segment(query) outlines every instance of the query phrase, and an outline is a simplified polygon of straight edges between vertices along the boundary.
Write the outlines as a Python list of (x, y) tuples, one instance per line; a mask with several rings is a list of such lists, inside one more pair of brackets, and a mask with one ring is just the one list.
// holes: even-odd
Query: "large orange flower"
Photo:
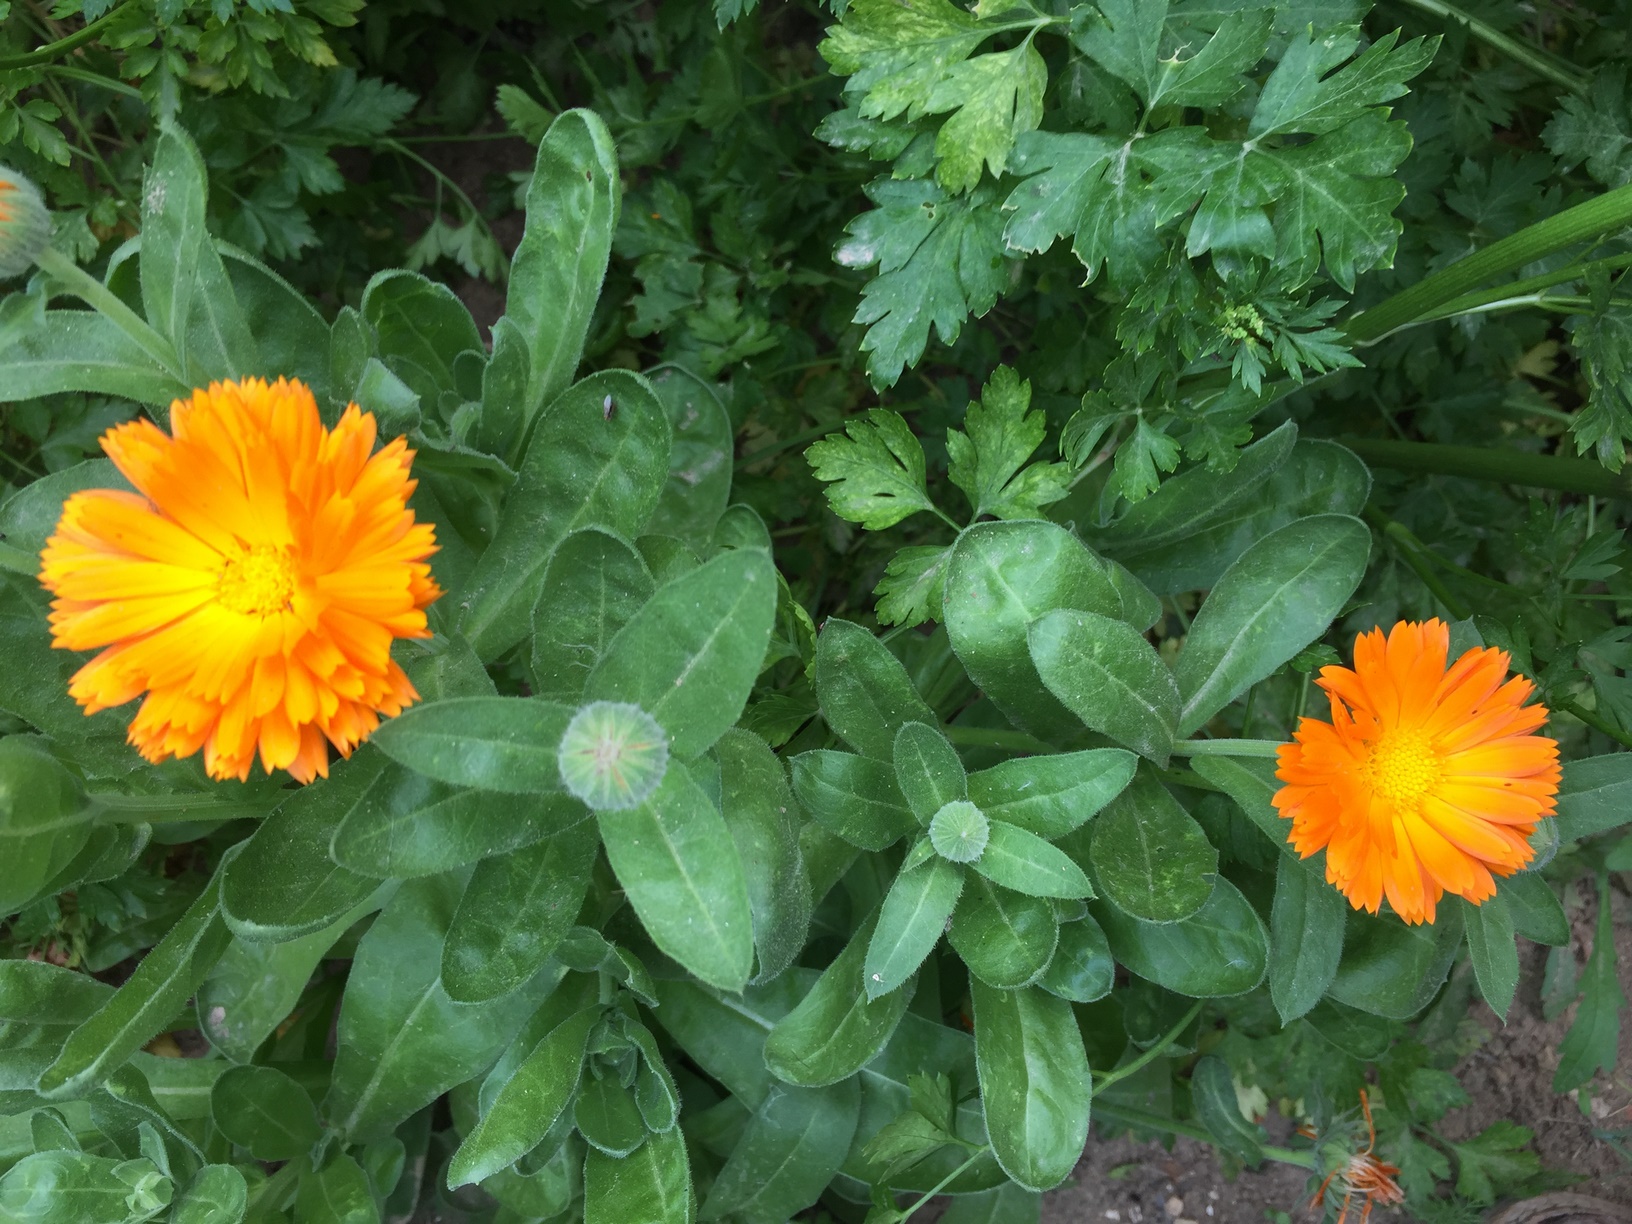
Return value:
[(1285, 784), (1273, 802), (1292, 823), (1290, 842), (1304, 858), (1325, 848), (1327, 879), (1345, 893), (1354, 907), (1377, 912), (1385, 894), (1395, 912), (1408, 923), (1433, 922), (1436, 902), (1448, 891), (1477, 905), (1495, 893), (1494, 876), (1511, 875), (1534, 855), (1527, 839), (1538, 821), (1552, 812), (1560, 774), (1555, 740), (1531, 734), (1546, 721), (1547, 709), (1525, 704), (1534, 687), (1525, 677), (1508, 678), (1509, 656), (1497, 649), (1470, 649), (1447, 670), (1448, 628), (1437, 619), (1422, 624), (1399, 622), (1386, 637), (1379, 628), (1356, 639), (1354, 668), (1323, 667), (1318, 682), (1331, 698), (1331, 723), (1304, 717), (1292, 743), (1280, 748), (1278, 776)]
[(413, 453), (400, 438), (374, 453), (375, 418), (350, 404), (332, 432), (323, 426), (311, 391), (299, 381), (215, 383), (171, 405), (171, 435), (145, 419), (116, 426), (100, 440), (105, 451), (139, 493), (95, 489), (70, 496), (42, 554), (41, 583), (55, 595), (51, 617), (54, 646), (73, 650), (104, 649), (74, 675), (69, 692), (91, 714), (148, 693), (129, 729), (129, 740), (151, 762), (202, 751), (212, 777), (245, 779), (257, 752), (266, 771), (283, 768), (303, 782), (327, 773), (329, 743), (345, 756), (377, 726), (379, 714), (394, 715), (419, 696), (390, 653), (394, 638), (428, 636), (424, 608), (441, 594), (425, 560), (436, 550), (433, 526), (416, 522), (406, 503), (416, 484), (408, 477)]

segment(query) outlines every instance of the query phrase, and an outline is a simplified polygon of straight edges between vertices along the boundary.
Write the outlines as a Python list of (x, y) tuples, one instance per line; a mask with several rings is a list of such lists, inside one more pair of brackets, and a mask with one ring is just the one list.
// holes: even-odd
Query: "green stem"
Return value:
[(1024, 732), (993, 728), (948, 726), (943, 729), (948, 740), (955, 745), (967, 747), (981, 747), (1037, 754), (1050, 754), (1056, 751), (1052, 746)]
[(93, 817), (104, 823), (175, 823), (201, 821), (223, 821), (235, 819), (259, 819), (265, 817), (282, 797), (269, 801), (245, 801), (213, 796), (188, 797), (183, 795), (134, 795), (114, 793), (92, 793), (89, 797)]
[(1590, 83), (1586, 76), (1562, 64), (1549, 54), (1510, 36), (1481, 20), (1442, 0), (1398, 0), (1404, 5), (1460, 24), (1475, 38), (1565, 89), (1578, 94), (1585, 93)]
[(1428, 563), (1424, 555), (1428, 550), (1408, 528), (1377, 511), (1368, 509), (1364, 515), (1385, 537), (1391, 541), (1407, 564), (1448, 612), (1453, 620), (1466, 620), (1473, 614), (1471, 608), (1449, 590)]
[(1345, 331), (1357, 346), (1369, 345), (1402, 326), (1415, 322), (1482, 284), (1571, 245), (1618, 230), (1632, 222), (1632, 183), (1605, 193), (1501, 239), (1432, 274), (1346, 322)]
[(43, 65), (63, 56), (97, 37), (101, 32), (130, 9), (135, 8), (135, 0), (127, 1), (72, 34), (23, 55), (0, 59), (0, 71), (8, 71)]
[(1543, 456), (1504, 448), (1460, 446), (1431, 443), (1342, 437), (1337, 440), (1371, 465), (1405, 471), (1434, 473), (1536, 488), (1632, 500), (1632, 472), (1612, 473), (1594, 461), (1561, 456)]
[(32, 577), (38, 571), (38, 558), (33, 554), (0, 542), (0, 570)]
[(1177, 756), (1220, 756), (1266, 758), (1276, 758), (1281, 747), (1285, 746), (1283, 741), (1251, 739), (1218, 738), (1198, 740), (1180, 740), (1173, 745), (1172, 753)]
[(1162, 1055), (1198, 1017), (1204, 1005), (1205, 1000), (1197, 1000), (1180, 1021), (1156, 1043), (1132, 1061), (1103, 1073), (1094, 1073), (1096, 1091), (1102, 1091), (1111, 1085), (1136, 1073)]
[(1568, 714), (1624, 746), (1632, 748), (1632, 737), (1622, 731), (1594, 712), (1585, 708), (1572, 699), (1554, 699), (1553, 706), (1555, 710)]
[[(1210, 1145), (1216, 1144), (1216, 1139), (1203, 1127), (1120, 1104), (1095, 1099), (1093, 1107), (1096, 1116), (1146, 1129), (1161, 1131), (1195, 1139)], [(1261, 1149), (1267, 1159), (1318, 1172), (1319, 1167), (1315, 1153), (1264, 1144)]]
[(67, 65), (53, 65), (47, 70), (51, 75), (89, 85), (138, 100), (142, 97), (140, 90), (123, 82), (89, 70)]
[(50, 276), (67, 292), (80, 298), (115, 324), (185, 389), (186, 385), (178, 358), (171, 344), (109, 289), (55, 248), (48, 247), (35, 258), (37, 266)]
[(250, 1201), (243, 1219), (244, 1224), (256, 1224), (261, 1219), (277, 1211), (298, 1177), (302, 1160), (296, 1159), (287, 1162), (275, 1173), (263, 1183)]
[(903, 1223), (981, 1158), (988, 1151), (987, 1146), (983, 1145), (975, 1150), (964, 1162), (906, 1209), (900, 1218)]
[(1561, 284), (1582, 280), (1594, 270), (1609, 272), (1632, 266), (1632, 254), (1573, 264), (1562, 269), (1507, 283), (1491, 289), (1463, 295), (1445, 303), (1440, 309), (1416, 321), (1426, 323), (1520, 300), (1534, 300), (1530, 295), (1539, 296), (1539, 291)]

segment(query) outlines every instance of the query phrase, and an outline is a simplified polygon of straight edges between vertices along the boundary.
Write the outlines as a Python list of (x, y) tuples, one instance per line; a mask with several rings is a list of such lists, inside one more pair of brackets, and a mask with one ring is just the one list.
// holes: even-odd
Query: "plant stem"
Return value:
[(35, 555), (9, 545), (0, 542), (0, 570), (31, 577), (38, 571), (38, 560)]
[(1165, 1053), (1167, 1049), (1199, 1015), (1204, 1005), (1205, 1000), (1197, 1000), (1180, 1021), (1156, 1043), (1130, 1062), (1103, 1073), (1094, 1073), (1096, 1090), (1102, 1090), (1115, 1083), (1136, 1073)]
[(244, 801), (204, 795), (191, 799), (184, 795), (135, 795), (115, 793), (93, 793), (89, 796), (93, 817), (104, 823), (174, 823), (198, 821), (222, 821), (242, 818), (257, 819), (266, 816), (278, 801)]
[(1585, 93), (1590, 83), (1586, 76), (1560, 63), (1555, 57), (1524, 42), (1513, 38), (1485, 22), (1442, 0), (1398, 0), (1402, 4), (1462, 25), (1470, 35), (1563, 88), (1578, 94)]
[(35, 258), (37, 266), (57, 281), (64, 290), (81, 299), (115, 324), (181, 386), (178, 394), (185, 393), (186, 387), (179, 360), (171, 344), (109, 289), (55, 248), (48, 247)]
[(1632, 473), (1612, 473), (1593, 460), (1531, 454), (1505, 448), (1461, 446), (1417, 442), (1343, 437), (1336, 439), (1369, 464), (1410, 472), (1424, 472), (1605, 497), (1632, 499)]
[(1024, 732), (993, 728), (949, 726), (943, 728), (948, 740), (955, 745), (1009, 750), (1035, 754), (1050, 754), (1056, 751), (1052, 746)]
[(138, 100), (142, 97), (140, 90), (125, 83), (89, 70), (67, 65), (53, 65), (47, 70), (50, 75), (92, 86)]
[(1454, 620), (1466, 620), (1473, 614), (1471, 608), (1451, 592), (1428, 564), (1423, 555), (1427, 550), (1418, 538), (1401, 524), (1374, 510), (1368, 509), (1365, 516), (1384, 536), (1392, 542), (1408, 565), (1443, 606)]
[(72, 34), (23, 55), (0, 59), (0, 71), (8, 71), (43, 65), (63, 56), (97, 37), (103, 30), (135, 5), (135, 0), (127, 1)]
[(1264, 758), (1275, 758), (1280, 748), (1285, 746), (1283, 741), (1255, 739), (1216, 738), (1218, 739), (1184, 740), (1175, 743), (1171, 752), (1177, 756), (1222, 756)]
[(1571, 245), (1625, 227), (1632, 219), (1632, 183), (1605, 193), (1510, 235), (1428, 276), (1346, 322), (1343, 329), (1357, 346), (1373, 343), (1397, 328), (1418, 320), (1490, 280)]
[(1626, 747), (1632, 748), (1632, 737), (1620, 730), (1593, 711), (1587, 709), (1572, 699), (1560, 699), (1554, 698), (1553, 708), (1560, 712), (1566, 713)]
[(243, 1219), (244, 1224), (253, 1224), (276, 1211), (298, 1177), (302, 1159), (295, 1159), (287, 1162), (275, 1173), (263, 1183), (250, 1201)]
[(959, 1167), (949, 1174), (905, 1210), (901, 1217), (903, 1223), (931, 1200), (937, 1194), (980, 1159), (988, 1149), (984, 1144), (975, 1150)]
[[(1215, 1138), (1204, 1127), (1115, 1103), (1104, 1102), (1096, 1098), (1093, 1108), (1096, 1115), (1129, 1125), (1166, 1132), (1195, 1139), (1210, 1145), (1216, 1144)], [(1261, 1149), (1265, 1158), (1317, 1172), (1319, 1167), (1315, 1153), (1268, 1145), (1264, 1145)]]
[(1565, 268), (1512, 282), (1491, 289), (1463, 295), (1445, 303), (1439, 310), (1415, 322), (1425, 323), (1498, 305), (1530, 295), (1538, 295), (1538, 291), (1558, 285), (1580, 280), (1593, 270), (1613, 271), (1632, 266), (1632, 254), (1572, 264)]

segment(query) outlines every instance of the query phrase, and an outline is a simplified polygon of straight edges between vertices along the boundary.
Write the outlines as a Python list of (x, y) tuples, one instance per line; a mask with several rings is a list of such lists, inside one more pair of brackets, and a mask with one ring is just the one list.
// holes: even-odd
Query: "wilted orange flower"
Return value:
[(283, 767), (302, 782), (327, 773), (328, 743), (345, 755), (373, 731), (381, 714), (394, 715), (419, 696), (389, 652), (395, 637), (428, 637), (424, 608), (441, 594), (425, 560), (436, 550), (433, 526), (416, 522), (406, 503), (416, 484), (408, 477), (413, 453), (399, 437), (374, 454), (375, 418), (350, 404), (332, 432), (323, 426), (311, 391), (297, 380), (219, 382), (171, 405), (171, 435), (145, 419), (116, 426), (100, 439), (104, 450), (139, 493), (95, 489), (71, 495), (42, 554), (40, 582), (56, 596), (50, 618), (55, 646), (73, 650), (105, 648), (74, 675), (69, 692), (91, 714), (148, 693), (129, 729), (129, 740), (151, 762), (202, 751), (211, 777), (246, 779), (257, 751), (267, 772)]
[[(1321, 1184), (1310, 1204), (1311, 1210), (1321, 1208), (1335, 1179), (1343, 1196), (1336, 1224), (1346, 1224), (1356, 1192), (1362, 1197), (1359, 1224), (1366, 1224), (1375, 1205), (1379, 1203), (1388, 1208), (1404, 1202), (1405, 1195), (1397, 1180), (1401, 1169), (1372, 1155), (1377, 1136), (1366, 1091), (1361, 1089), (1360, 1098), (1368, 1137), (1365, 1148), (1346, 1156), (1342, 1164), (1333, 1170)], [(1310, 1134), (1304, 1127), (1299, 1133)]]
[(1470, 649), (1447, 670), (1448, 627), (1437, 619), (1420, 624), (1400, 621), (1386, 637), (1379, 628), (1356, 640), (1354, 667), (1326, 666), (1317, 681), (1331, 698), (1331, 723), (1304, 717), (1292, 742), (1279, 750), (1277, 809), (1292, 822), (1290, 842), (1304, 858), (1326, 849), (1326, 876), (1355, 906), (1376, 913), (1385, 894), (1395, 912), (1407, 923), (1433, 922), (1436, 902), (1448, 891), (1477, 905), (1495, 893), (1494, 875), (1509, 876), (1534, 856), (1527, 840), (1538, 821), (1552, 812), (1560, 774), (1555, 740), (1531, 734), (1548, 718), (1545, 706), (1523, 704), (1534, 691), (1529, 679), (1508, 676), (1509, 656), (1499, 649)]

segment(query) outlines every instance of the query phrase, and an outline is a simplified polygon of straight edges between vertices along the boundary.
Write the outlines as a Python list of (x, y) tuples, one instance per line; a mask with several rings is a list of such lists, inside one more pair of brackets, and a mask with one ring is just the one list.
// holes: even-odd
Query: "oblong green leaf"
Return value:
[(882, 903), (877, 924), (869, 943), (864, 964), (865, 989), (869, 998), (874, 1000), (900, 987), (916, 971), (942, 936), (963, 888), (964, 872), (958, 865), (933, 855), (923, 864), (898, 873)]
[(1071, 725), (1069, 712), (1044, 686), (1031, 659), (1028, 642), (1029, 624), (1057, 608), (1074, 608), (1119, 618), (1123, 610), (1122, 596), (1109, 577), (1106, 565), (1064, 527), (1041, 521), (985, 522), (966, 529), (959, 537), (949, 563), (944, 600), (944, 622), (953, 647), (971, 679), (1012, 721), (1045, 738)]
[(1462, 907), (1447, 904), (1433, 923), (1408, 926), (1393, 916), (1372, 916), (1350, 910), (1347, 914), (1342, 960), (1328, 993), (1330, 998), (1356, 1009), (1388, 1019), (1403, 1020), (1412, 1017), (1429, 1004), (1443, 984), (1461, 946), (1464, 928)]
[(571, 707), (539, 698), (472, 696), (420, 704), (383, 723), (371, 739), (382, 752), (410, 770), (450, 785), (514, 794), (548, 794), (562, 790), (557, 758), (560, 741), (573, 712)]
[(1171, 751), (1179, 706), (1179, 692), (1170, 670), (1140, 632), (1123, 621), (1085, 611), (1058, 608), (1029, 626), (1028, 637), (1032, 660), (1045, 687), (1086, 726), (1132, 748), (1165, 767)]
[(1093, 891), (1086, 875), (1064, 852), (1033, 833), (1001, 821), (991, 821), (986, 849), (972, 865), (978, 872), (1003, 887), (1032, 896), (1071, 899), (1092, 897)]
[(1050, 840), (1061, 838), (1083, 824), (1122, 791), (1134, 775), (1138, 757), (1122, 749), (1104, 748), (1071, 753), (1014, 758), (968, 776), (968, 796), (991, 820), (1002, 820)]
[(648, 372), (649, 381), (668, 412), (673, 436), (669, 475), (650, 525), (649, 530), (706, 545), (729, 502), (733, 470), (733, 431), (730, 418), (714, 389), (695, 374), (679, 365), (662, 365)]
[(926, 826), (939, 810), (949, 803), (966, 798), (967, 788), (965, 771), (956, 751), (937, 727), (915, 721), (904, 723), (896, 734), (893, 755), (896, 781), (919, 823)]
[(723, 817), (683, 763), (672, 759), (657, 790), (633, 809), (599, 812), (597, 817), (607, 857), (637, 915), (658, 947), (704, 981), (725, 990), (740, 991), (751, 975), (754, 950), (753, 931), (746, 876), (738, 851)]
[(860, 1110), (860, 1087), (855, 1077), (822, 1088), (776, 1087), (758, 1107), (713, 1184), (698, 1216), (705, 1221), (731, 1216), (749, 1224), (782, 1224), (817, 1201), (845, 1160), (855, 1132)]
[(1089, 855), (1096, 885), (1122, 912), (1148, 922), (1177, 922), (1198, 912), (1211, 895), (1218, 864), (1217, 852), (1200, 826), (1157, 779), (1141, 773), (1100, 815), (1093, 826)]
[(1632, 819), (1632, 754), (1622, 752), (1564, 763), (1557, 801), (1558, 834), (1562, 841), (1569, 842), (1620, 826)]
[(764, 1043), (764, 1063), (777, 1078), (802, 1087), (820, 1087), (846, 1079), (874, 1058), (891, 1037), (911, 1000), (914, 983), (878, 998), (870, 997), (865, 987), (864, 966), (870, 943), (880, 920), (876, 910), (854, 932), (844, 950), (831, 962), (801, 1001), (772, 1027)]
[(907, 721), (936, 726), (939, 722), (916, 688), (902, 663), (872, 633), (850, 622), (832, 616), (824, 622), (816, 644), (814, 681), (823, 717), (832, 730), (865, 757), (891, 762), (896, 734)]
[[(668, 419), (654, 392), (639, 375), (615, 370), (588, 376), (561, 393), (539, 420), (508, 497), (493, 540), (479, 560), (459, 600), (459, 629), (484, 661), (498, 657), (526, 637), (543, 574), (555, 545), (573, 531), (599, 525), (629, 539), (639, 536), (658, 499), (667, 474), (670, 439)], [(609, 395), (618, 408), (609, 419), (605, 414), (604, 402)]]
[(1316, 515), (1281, 528), (1249, 547), (1222, 575), (1195, 616), (1174, 671), (1183, 700), (1178, 732), (1188, 736), (1253, 684), (1266, 677), (1326, 631), (1362, 578), (1370, 550), (1370, 532), (1360, 520), (1345, 515)]
[(881, 760), (830, 750), (818, 749), (796, 755), (790, 762), (792, 787), (800, 803), (823, 827), (850, 844), (866, 850), (882, 850), (920, 827), (899, 788), (893, 766)]
[(1520, 972), (1520, 967), (1512, 917), (1499, 892), (1478, 905), (1468, 907), (1473, 911), (1464, 918), (1469, 954), (1479, 991), (1492, 1010), (1503, 1022), (1513, 1002)]
[(1061, 924), (1058, 945), (1046, 971), (1036, 984), (1046, 991), (1068, 1001), (1080, 1003), (1093, 1002), (1109, 994), (1113, 986), (1116, 966), (1103, 931), (1090, 915), (1085, 915), (1078, 920)]
[(997, 990), (976, 979), (971, 982), (977, 1068), (990, 1141), (1002, 1169), (1019, 1185), (1038, 1192), (1062, 1183), (1075, 1166), (1086, 1144), (1093, 1086), (1082, 1041), (1070, 1003), (1035, 988)]
[(681, 758), (693, 758), (707, 750), (739, 718), (769, 645), (777, 598), (776, 574), (768, 553), (758, 549), (740, 549), (721, 554), (699, 568), (663, 585), (614, 637), (586, 681), (585, 699), (633, 702), (651, 715), (669, 733), (671, 750)]
[(1033, 983), (1042, 976), (1054, 954), (1061, 926), (1050, 901), (1009, 890), (973, 872), (968, 876), (965, 891), (948, 932), (949, 941), (974, 977), (998, 989), (1013, 989)]
[(1220, 1146), (1248, 1165), (1256, 1165), (1264, 1159), (1263, 1145), (1268, 1138), (1262, 1127), (1248, 1121), (1242, 1114), (1228, 1064), (1220, 1057), (1209, 1055), (1199, 1060), (1191, 1072), (1191, 1096), (1196, 1114)]
[(294, 1079), (276, 1067), (247, 1065), (230, 1068), (217, 1079), (211, 1091), (211, 1117), (220, 1132), (233, 1143), (247, 1149), (256, 1160), (288, 1161), (307, 1152), (322, 1134), (312, 1099)]
[(791, 964), (805, 945), (812, 908), (811, 890), (799, 844), (800, 814), (781, 762), (758, 736), (735, 728), (726, 732), (716, 746), (721, 770), (721, 812), (739, 852), (746, 874), (758, 961), (756, 980), (773, 979)]
[(576, 705), (581, 701), (586, 679), (615, 635), (651, 596), (657, 587), (641, 555), (629, 543), (599, 528), (590, 528), (570, 534), (557, 546), (547, 565), (538, 599), (532, 611), (532, 670), (535, 695)]
[(0, 356), (0, 402), (15, 402), (63, 392), (79, 392), (114, 396), (161, 408), (190, 393), (190, 388), (159, 365), (156, 360), (107, 317), (87, 310), (53, 310), (44, 312), (43, 320), (15, 337)]
[(696, 1203), (685, 1144), (678, 1127), (664, 1134), (653, 1135), (632, 1155), (618, 1160), (592, 1148), (586, 1154), (584, 1164), (585, 1224), (692, 1224), (696, 1217)]
[(1169, 990), (1191, 997), (1231, 997), (1255, 989), (1265, 977), (1267, 962), (1267, 937), (1261, 920), (1239, 890), (1225, 878), (1219, 877), (1207, 902), (1193, 915), (1179, 922), (1150, 923), (1127, 914), (1105, 901), (1089, 903), (1092, 913), (1105, 932), (1115, 959), (1134, 973)]
[(646, 1139), (645, 1125), (632, 1094), (614, 1074), (598, 1076), (590, 1075), (582, 1078), (574, 1103), (574, 1125), (581, 1136), (594, 1148), (607, 1155), (622, 1158), (636, 1150)]
[(595, 826), (587, 820), (534, 845), (482, 860), (471, 874), (453, 918), (441, 954), (441, 981), (451, 1000), (470, 1004), (493, 999), (521, 986), (541, 968), (576, 917), (588, 887), (598, 843)]
[(1269, 976), (1271, 997), (1284, 1025), (1307, 1013), (1318, 1003), (1336, 974), (1342, 950), (1346, 902), (1313, 866), (1283, 854), (1278, 860), (1270, 927)]

